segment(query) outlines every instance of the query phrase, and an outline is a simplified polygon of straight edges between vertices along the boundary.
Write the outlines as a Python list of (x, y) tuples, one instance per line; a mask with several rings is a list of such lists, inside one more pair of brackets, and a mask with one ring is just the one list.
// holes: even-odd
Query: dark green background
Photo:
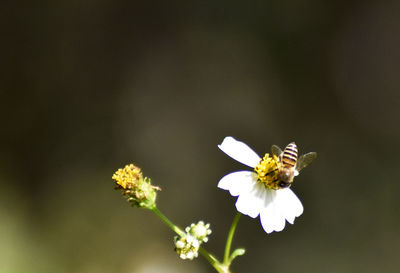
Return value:
[(247, 143), (262, 156), (274, 143), (283, 146), (295, 140), (301, 152), (317, 151), (319, 158), (296, 179), (293, 189), (302, 201), (305, 208), (304, 214), (282, 232), (266, 235), (258, 220), (243, 216), (239, 224), (234, 245), (246, 247), (247, 255), (237, 259), (233, 267), (234, 272), (304, 273), (317, 272), (398, 272), (400, 198), (399, 168), (400, 60), (400, 6), (398, 1), (295, 1), (104, 1), (28, 1), (4, 3), (0, 12), (1, 49), (1, 125), (0, 272), (22, 272), (93, 273), (214, 272), (202, 258), (189, 262), (180, 260), (173, 251), (173, 233), (150, 212), (131, 208), (113, 188), (111, 177), (115, 170), (131, 162), (136, 164), (163, 189), (158, 198), (159, 208), (181, 227), (202, 219), (211, 223), (213, 232), (206, 247), (221, 257), (227, 231), (235, 213), (235, 198), (216, 187), (220, 178), (229, 172), (248, 168), (228, 157), (216, 148), (225, 136), (231, 135)]

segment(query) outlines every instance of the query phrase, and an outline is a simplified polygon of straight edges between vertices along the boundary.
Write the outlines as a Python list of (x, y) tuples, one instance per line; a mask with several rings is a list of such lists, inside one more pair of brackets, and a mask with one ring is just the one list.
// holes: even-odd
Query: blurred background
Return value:
[(221, 258), (228, 229), (235, 214), (235, 198), (216, 187), (220, 178), (230, 172), (249, 168), (225, 156), (217, 147), (224, 137), (230, 135), (247, 143), (262, 156), (274, 143), (282, 147), (295, 140), (301, 153), (317, 151), (319, 158), (296, 179), (293, 189), (302, 201), (305, 208), (304, 214), (282, 232), (266, 235), (257, 219), (242, 216), (235, 236), (234, 247), (246, 247), (247, 254), (234, 261), (232, 272), (364, 272), (399, 272), (400, 183), (397, 173), (399, 161), (400, 71), (400, 1), (273, 0), (269, 1), (28, 1), (4, 3), (0, 12), (1, 46), (1, 83), (0, 232), (0, 272), (13, 273), (22, 272), (93, 273), (214, 272), (202, 257), (192, 262), (180, 260), (173, 250), (173, 233), (149, 211), (131, 208), (114, 186), (111, 176), (118, 169), (131, 162), (137, 164), (162, 190), (158, 196), (158, 206), (173, 222), (183, 227), (201, 219), (210, 223), (213, 231), (206, 248)]

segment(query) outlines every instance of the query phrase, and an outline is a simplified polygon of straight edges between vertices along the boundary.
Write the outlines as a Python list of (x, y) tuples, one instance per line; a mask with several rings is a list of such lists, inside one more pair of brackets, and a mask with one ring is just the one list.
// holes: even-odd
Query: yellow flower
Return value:
[(115, 181), (117, 185), (118, 185), (124, 189), (129, 189), (133, 188), (135, 184), (137, 184), (142, 175), (141, 170), (140, 168), (132, 164), (128, 165), (126, 165), (123, 169), (119, 168), (117, 172), (116, 171), (112, 177)]
[(116, 189), (121, 189), (123, 193), (127, 198), (128, 202), (132, 203), (133, 206), (143, 207), (151, 209), (157, 206), (155, 205), (156, 197), (156, 190), (160, 190), (160, 188), (156, 186), (151, 185), (151, 180), (146, 177), (144, 178), (140, 168), (132, 164), (128, 164), (122, 169), (117, 170), (112, 177), (116, 184)]

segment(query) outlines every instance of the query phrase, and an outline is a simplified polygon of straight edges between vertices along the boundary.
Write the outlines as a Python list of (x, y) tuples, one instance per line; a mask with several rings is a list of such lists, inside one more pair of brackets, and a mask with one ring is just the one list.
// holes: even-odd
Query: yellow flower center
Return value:
[(138, 182), (141, 176), (141, 169), (132, 164), (124, 166), (124, 169), (118, 169), (118, 171), (116, 171), (112, 177), (113, 180), (120, 186), (125, 189), (132, 189)]
[(258, 176), (258, 181), (262, 183), (267, 187), (276, 190), (281, 188), (278, 185), (280, 181), (278, 178), (279, 171), (279, 167), (280, 165), (278, 157), (276, 155), (270, 156), (267, 152), (264, 157), (260, 160), (259, 164), (254, 169)]

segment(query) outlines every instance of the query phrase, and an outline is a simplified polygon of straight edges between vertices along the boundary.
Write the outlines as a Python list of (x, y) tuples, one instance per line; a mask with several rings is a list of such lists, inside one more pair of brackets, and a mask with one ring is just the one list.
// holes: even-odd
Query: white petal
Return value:
[(256, 174), (254, 174), (254, 179), (252, 185), (250, 185), (248, 192), (241, 193), (236, 203), (236, 207), (238, 211), (253, 218), (255, 218), (259, 215), (260, 211), (264, 206), (264, 202), (266, 193), (266, 189), (264, 185), (256, 182), (257, 180)]
[(267, 189), (266, 199), (265, 200), (264, 207), (260, 213), (260, 220), (263, 228), (265, 232), (270, 233), (274, 231), (282, 231), (285, 225), (285, 218), (282, 214), (282, 212), (277, 201), (277, 194), (279, 191)]
[(226, 175), (219, 181), (218, 186), (220, 188), (225, 190), (229, 190), (230, 194), (233, 196), (237, 196), (240, 194), (248, 192), (251, 188), (253, 183), (254, 183), (254, 179), (255, 173), (250, 171), (240, 171), (236, 172), (230, 173)]
[(281, 206), (283, 214), (285, 218), (289, 223), (293, 224), (295, 218), (300, 216), (303, 212), (303, 207), (301, 202), (291, 189), (286, 188), (288, 189), (283, 189), (278, 191), (278, 197), (279, 201), (278, 203), (282, 204)]
[(229, 136), (230, 137), (225, 137), (225, 138), (222, 143), (218, 146), (222, 151), (232, 158), (242, 163), (243, 164), (253, 168), (258, 164), (260, 160), (260, 156), (257, 155), (249, 146), (244, 143), (240, 141), (235, 140), (234, 138)]
[(275, 191), (270, 190), (267, 195), (265, 206), (260, 213), (260, 220), (264, 229), (268, 233), (275, 231), (283, 231), (285, 224), (285, 220), (292, 224), (293, 224), (295, 218), (301, 215), (303, 211), (303, 207), (300, 201), (294, 193), (289, 189), (283, 189)]

